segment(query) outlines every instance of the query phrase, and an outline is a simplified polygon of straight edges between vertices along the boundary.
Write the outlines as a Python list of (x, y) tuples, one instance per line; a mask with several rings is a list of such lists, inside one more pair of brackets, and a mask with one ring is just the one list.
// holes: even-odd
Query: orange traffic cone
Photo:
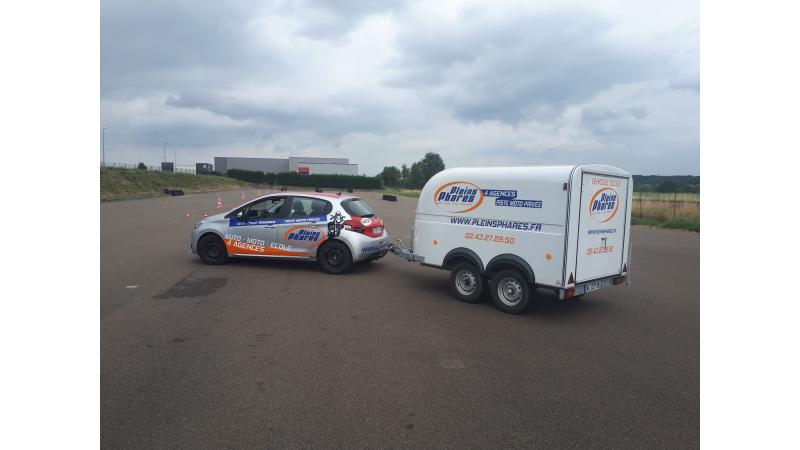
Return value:
[(187, 219), (189, 216), (190, 218), (190, 214), (188, 211), (186, 214)]
[(204, 218), (207, 218), (208, 217), (208, 213), (206, 212), (204, 212), (203, 215)]
[(223, 207), (221, 200), (221, 196), (220, 198), (219, 196), (216, 204), (216, 208), (219, 209)]

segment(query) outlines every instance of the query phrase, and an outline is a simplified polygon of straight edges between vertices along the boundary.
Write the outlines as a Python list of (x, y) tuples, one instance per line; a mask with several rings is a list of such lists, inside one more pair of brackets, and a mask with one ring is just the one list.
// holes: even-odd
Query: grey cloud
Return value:
[(582, 109), (581, 114), (581, 118), (582, 124), (596, 136), (619, 135), (634, 135), (646, 133), (649, 129), (648, 125), (641, 122), (647, 117), (648, 113), (647, 109), (641, 106), (635, 106), (618, 110), (614, 110), (600, 106), (587, 106)]
[(638, 120), (643, 120), (649, 115), (649, 111), (644, 106), (635, 106), (624, 109), (620, 111), (616, 111), (602, 106), (588, 106), (581, 109), (581, 119), (585, 122), (597, 122), (620, 119), (627, 119), (632, 118)]
[(699, 93), (700, 89), (700, 83), (698, 77), (682, 77), (680, 78), (674, 78), (670, 80), (670, 88), (677, 90), (688, 90), (695, 93)]
[(403, 10), (407, 3), (401, 0), (354, 0), (326, 1), (302, 0), (285, 5), (285, 10), (296, 13), (298, 8), (312, 11), (313, 13), (307, 15), (304, 21), (304, 34), (310, 38), (325, 40), (336, 40), (341, 38), (358, 24), (362, 19), (371, 14)]
[(601, 107), (590, 107), (582, 108), (581, 117), (584, 122), (594, 122), (606, 120), (611, 119), (615, 119), (619, 117), (619, 113), (614, 112), (609, 109)]
[(165, 105), (173, 107), (198, 109), (239, 121), (244, 121), (269, 133), (274, 133), (300, 129), (313, 130), (321, 136), (331, 139), (353, 132), (390, 132), (391, 109), (381, 108), (370, 102), (365, 102), (348, 95), (331, 98), (330, 102), (315, 104), (298, 104), (275, 102), (258, 102), (239, 99), (229, 96), (197, 92), (187, 92), (167, 98)]
[[(651, 164), (647, 170), (697, 170), (699, 76), (696, 63), (697, 28), (666, 25), (652, 33), (658, 45), (647, 45), (614, 34), (628, 25), (615, 14), (604, 15), (584, 9), (530, 11), (493, 4), (461, 10), (456, 21), (426, 13), (423, 7), (408, 8), (405, 1), (199, 1), (102, 1), (101, 14), (101, 115), (113, 147), (131, 156), (117, 162), (132, 162), (150, 154), (153, 162), (160, 161), (161, 143), (166, 140), (208, 159), (218, 148), (253, 149), (251, 155), (330, 151), (359, 156), (363, 171), (380, 170), (389, 158), (409, 163), (429, 150), (441, 151), (449, 166), (479, 161), (483, 164), (599, 161), (613, 163)], [(364, 33), (350, 33), (378, 13), (399, 33), (374, 36), (382, 44), (374, 48), (363, 42)], [(370, 61), (373, 51), (384, 51), (377, 64), (359, 66), (358, 60)], [(630, 158), (648, 152), (648, 158)]]
[(254, 72), (262, 74), (278, 69), (281, 62), (265, 47), (257, 45), (247, 24), (259, 9), (256, 1), (209, 2), (189, 1), (165, 2), (141, 1), (116, 1), (101, 7), (101, 90), (104, 97), (126, 96), (131, 97), (154, 90), (165, 91), (195, 87), (202, 88), (210, 85), (231, 84), (251, 77)]
[(647, 52), (614, 44), (604, 35), (612, 25), (607, 20), (593, 15), (577, 13), (522, 13), (516, 16), (487, 20), (478, 10), (464, 15), (458, 23), (450, 26), (430, 24), (420, 29), (409, 29), (400, 39), (401, 56), (396, 63), (396, 76), (386, 81), (389, 85), (432, 92), (436, 99), (462, 119), (471, 121), (498, 120), (513, 123), (530, 118), (531, 111), (541, 111), (543, 105), (549, 107), (553, 118), (567, 105), (590, 97), (614, 84), (638, 81), (659, 74), (667, 59), (657, 51)]
[(641, 120), (646, 118), (649, 114), (649, 110), (646, 108), (642, 106), (634, 106), (630, 108), (628, 108), (628, 112), (635, 118)]

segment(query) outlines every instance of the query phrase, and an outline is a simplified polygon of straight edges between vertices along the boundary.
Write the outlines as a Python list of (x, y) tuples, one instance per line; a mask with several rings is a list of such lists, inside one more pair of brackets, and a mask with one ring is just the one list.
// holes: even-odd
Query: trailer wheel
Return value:
[(518, 314), (522, 312), (529, 306), (531, 294), (531, 286), (522, 274), (515, 270), (503, 270), (491, 276), (490, 283), (490, 290), (493, 301), (496, 307), (504, 312), (512, 314)]
[(478, 270), (473, 264), (466, 262), (462, 262), (453, 267), (450, 278), (450, 287), (452, 292), (459, 300), (469, 303), (474, 303), (478, 301), (483, 291), (484, 283), (483, 278)]

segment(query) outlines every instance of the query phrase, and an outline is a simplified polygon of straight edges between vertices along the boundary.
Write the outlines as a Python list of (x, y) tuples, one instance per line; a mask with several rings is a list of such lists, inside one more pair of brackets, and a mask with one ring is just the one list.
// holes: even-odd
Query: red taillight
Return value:
[(625, 277), (617, 277), (613, 279), (613, 285), (619, 285), (625, 282)]
[(345, 229), (358, 232), (363, 233), (365, 228), (364, 227), (360, 222), (360, 219), (351, 219), (344, 221), (344, 223)]
[(369, 237), (376, 238), (382, 236), (384, 229), (382, 222), (378, 219), (372, 219), (368, 220), (366, 226), (364, 218), (354, 217), (344, 222), (345, 229), (363, 234)]
[(574, 289), (568, 289), (564, 291), (564, 299), (569, 299), (573, 297), (574, 295)]

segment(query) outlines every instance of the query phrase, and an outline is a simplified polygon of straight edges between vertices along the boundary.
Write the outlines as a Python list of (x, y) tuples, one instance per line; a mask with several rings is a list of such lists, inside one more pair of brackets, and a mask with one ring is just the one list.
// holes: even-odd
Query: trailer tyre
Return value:
[(496, 307), (504, 312), (512, 314), (518, 314), (522, 312), (529, 306), (531, 295), (531, 286), (523, 275), (519, 272), (515, 270), (503, 270), (491, 276), (490, 283), (490, 291), (492, 299)]
[(453, 267), (450, 278), (450, 287), (452, 292), (459, 300), (469, 303), (474, 303), (478, 301), (483, 291), (484, 285), (484, 280), (477, 268), (473, 264), (466, 262), (462, 262)]

